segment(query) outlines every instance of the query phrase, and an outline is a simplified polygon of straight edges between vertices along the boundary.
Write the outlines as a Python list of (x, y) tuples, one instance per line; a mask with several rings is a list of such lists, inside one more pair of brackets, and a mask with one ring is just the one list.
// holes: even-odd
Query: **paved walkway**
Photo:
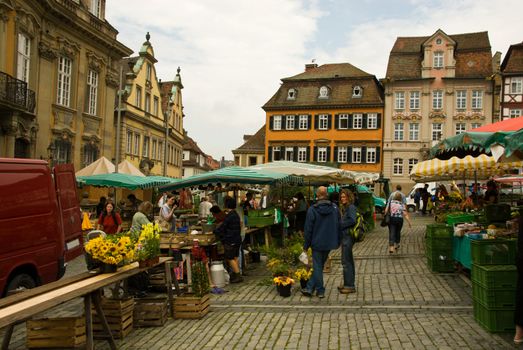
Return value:
[[(355, 246), (357, 294), (340, 295), (335, 287), (342, 281), (339, 251), (333, 254), (332, 272), (325, 275), (326, 287), (326, 298), (321, 300), (316, 297), (308, 298), (301, 295), (298, 285), (288, 299), (277, 295), (274, 287), (265, 283), (269, 277), (263, 267), (250, 272), (244, 283), (228, 286), (228, 292), (220, 296), (213, 295), (211, 312), (201, 320), (169, 320), (164, 327), (135, 329), (127, 338), (116, 342), (121, 349), (268, 349), (490, 349), (515, 349), (510, 341), (512, 334), (495, 335), (483, 330), (473, 319), (470, 280), (461, 274), (434, 274), (428, 270), (424, 255), (424, 239), (425, 225), (433, 221), (429, 218), (415, 217), (413, 229), (404, 229), (400, 253), (391, 257), (387, 250), (388, 232), (382, 228), (378, 228), (367, 236), (365, 241)], [(79, 299), (45, 314), (49, 316), (80, 314), (82, 305)], [(18, 326), (12, 342), (12, 349), (25, 349), (25, 331), (23, 326)], [(74, 263), (69, 274), (86, 268), (81, 260)], [(97, 349), (109, 349), (105, 343), (97, 341)]]

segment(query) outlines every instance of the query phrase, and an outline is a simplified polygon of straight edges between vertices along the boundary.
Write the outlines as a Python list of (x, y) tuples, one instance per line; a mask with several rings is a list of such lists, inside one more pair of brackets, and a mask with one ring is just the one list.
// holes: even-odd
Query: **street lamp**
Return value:
[(53, 165), (54, 156), (56, 149), (56, 147), (53, 141), (47, 148), (49, 163), (50, 168), (52, 168), (54, 164)]
[(168, 92), (168, 98), (167, 109), (164, 114), (165, 132), (164, 152), (163, 167), (163, 176), (167, 176), (167, 162), (168, 158), (167, 149), (168, 151), (169, 123), (170, 115), (172, 112), (173, 107), (173, 103), (171, 100), (172, 96), (172, 92)]

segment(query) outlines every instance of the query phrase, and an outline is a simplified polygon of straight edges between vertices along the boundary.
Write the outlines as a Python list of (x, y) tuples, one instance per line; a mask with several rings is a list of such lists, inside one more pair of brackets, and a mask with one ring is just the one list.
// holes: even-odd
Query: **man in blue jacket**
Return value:
[(307, 287), (301, 290), (302, 294), (310, 297), (316, 289), (316, 295), (320, 298), (324, 298), (325, 294), (325, 289), (323, 279), (323, 273), (324, 265), (328, 257), (331, 250), (338, 248), (340, 244), (339, 211), (337, 206), (327, 199), (327, 188), (322, 186), (316, 191), (317, 203), (310, 207), (307, 212), (304, 230), (304, 237), (305, 239), (304, 248), (306, 252), (310, 246), (312, 250), (313, 269), (312, 276), (307, 285)]

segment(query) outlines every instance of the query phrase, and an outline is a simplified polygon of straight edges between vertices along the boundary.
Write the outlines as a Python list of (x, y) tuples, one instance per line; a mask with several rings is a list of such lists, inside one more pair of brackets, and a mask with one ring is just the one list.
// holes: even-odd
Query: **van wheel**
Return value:
[(17, 275), (13, 278), (12, 278), (7, 286), (7, 295), (13, 294), (22, 291), (26, 289), (30, 289), (36, 287), (36, 281), (30, 275), (23, 273), (18, 275)]

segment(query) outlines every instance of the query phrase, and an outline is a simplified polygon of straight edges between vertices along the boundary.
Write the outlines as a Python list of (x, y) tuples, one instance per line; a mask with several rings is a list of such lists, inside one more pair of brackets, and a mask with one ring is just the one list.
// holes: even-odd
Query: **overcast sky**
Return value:
[(523, 41), (523, 0), (385, 0), (381, 1), (369, 0), (174, 0), (107, 0), (106, 19), (120, 32), (118, 39), (137, 53), (149, 30), (157, 62), (155, 66), (159, 78), (165, 81), (172, 80), (179, 65), (183, 83), (184, 127), (203, 151), (217, 159), (233, 159), (232, 150), (243, 144), (243, 135), (255, 133), (265, 122), (265, 114), (261, 107), (277, 90), (282, 78), (302, 73), (305, 65), (315, 59), (317, 64), (348, 62), (381, 79), (385, 74), (389, 53), (397, 36), (431, 36), (438, 28), (449, 34), (488, 31), (493, 53), (499, 51), (505, 54), (509, 46)]

